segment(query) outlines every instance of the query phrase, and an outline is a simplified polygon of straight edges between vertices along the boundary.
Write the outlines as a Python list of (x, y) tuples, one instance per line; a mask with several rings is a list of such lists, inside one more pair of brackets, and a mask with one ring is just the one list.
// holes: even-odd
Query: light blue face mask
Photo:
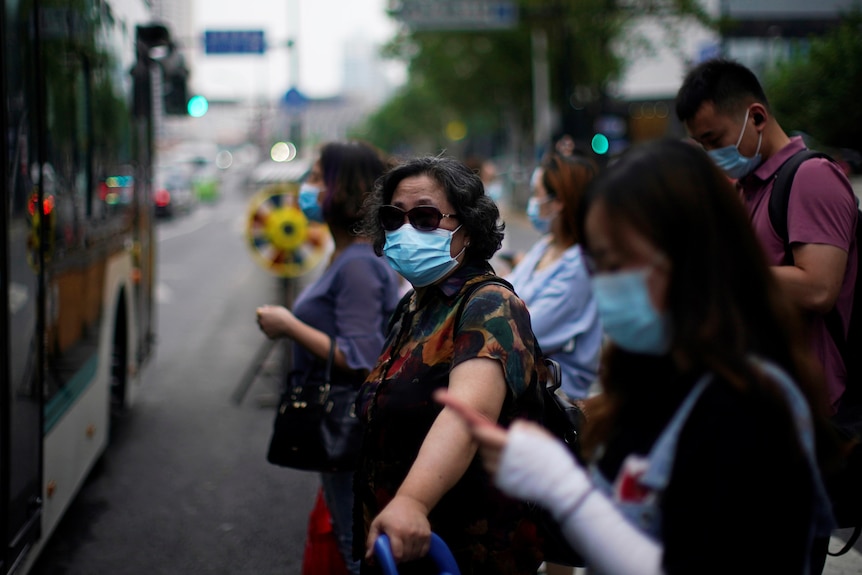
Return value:
[(495, 203), (499, 203), (503, 196), (503, 185), (501, 181), (495, 181), (485, 186), (485, 191), (486, 195), (492, 199)]
[(384, 255), (392, 268), (417, 288), (430, 285), (444, 277), (459, 265), (457, 258), (464, 253), (465, 248), (455, 257), (451, 257), (451, 243), (453, 235), (460, 227), (453, 231), (438, 228), (428, 232), (416, 230), (411, 224), (405, 224), (396, 230), (385, 232)]
[(540, 214), (541, 204), (537, 197), (530, 197), (528, 201), (526, 213), (535, 230), (542, 234), (548, 233), (550, 229), (551, 217), (542, 217)]
[(631, 352), (652, 355), (663, 355), (669, 351), (670, 343), (670, 330), (666, 316), (659, 313), (651, 302), (646, 281), (649, 269), (593, 275), (591, 282), (603, 330), (610, 339), (621, 348)]
[(758, 142), (756, 151), (754, 156), (750, 158), (743, 156), (739, 151), (738, 147), (744, 135), (749, 115), (748, 109), (743, 123), (743, 127), (736, 144), (713, 150), (707, 152), (712, 159), (730, 178), (737, 179), (745, 177), (757, 168), (760, 164), (762, 159), (759, 153), (762, 141), (762, 131), (758, 136)]
[(318, 200), (321, 190), (319, 187), (306, 183), (302, 183), (299, 190), (298, 201), (299, 206), (304, 215), (310, 222), (323, 223), (324, 221), (322, 210)]

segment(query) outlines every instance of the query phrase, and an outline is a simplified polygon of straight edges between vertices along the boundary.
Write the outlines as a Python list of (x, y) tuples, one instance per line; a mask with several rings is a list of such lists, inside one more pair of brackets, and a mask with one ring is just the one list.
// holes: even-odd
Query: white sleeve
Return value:
[(589, 567), (605, 575), (661, 575), (663, 547), (638, 529), (625, 518), (610, 499), (595, 489), (583, 469), (571, 456), (566, 447), (554, 438), (515, 424), (511, 429), (495, 478), (496, 485), (511, 496), (533, 501), (545, 507), (560, 524), (567, 539), (584, 557)]

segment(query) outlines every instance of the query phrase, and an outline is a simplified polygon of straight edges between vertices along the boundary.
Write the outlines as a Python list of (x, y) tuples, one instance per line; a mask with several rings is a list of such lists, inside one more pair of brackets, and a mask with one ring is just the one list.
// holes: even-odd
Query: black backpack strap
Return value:
[[(497, 276), (488, 274), (485, 278), (476, 281), (470, 284), (463, 293), (459, 294), (460, 298), (454, 324), (456, 327), (460, 322), (463, 310), (473, 293), (485, 285), (496, 284), (504, 287), (515, 293), (514, 287), (507, 281)], [(411, 290), (401, 298), (389, 320), (387, 328), (387, 333), (389, 333), (403, 315), (408, 307), (415, 291)]]
[(401, 298), (391, 316), (388, 323), (386, 332), (388, 335), (409, 305), (414, 292), (413, 290), (410, 290)]
[(507, 281), (497, 276), (489, 275), (487, 277), (476, 281), (467, 286), (467, 287), (461, 295), (460, 300), (456, 314), (454, 325), (456, 329), (460, 323), (464, 308), (471, 297), (478, 289), (484, 286), (493, 284), (500, 285), (515, 293), (514, 287)]
[[(804, 149), (793, 155), (780, 166), (776, 174), (768, 206), (769, 219), (773, 228), (782, 239), (784, 246), (784, 256), (783, 265), (793, 265), (794, 261), (790, 243), (787, 222), (787, 214), (792, 184), (795, 174), (802, 163), (812, 158), (822, 158), (833, 161), (829, 155), (814, 150)], [(838, 310), (834, 308), (823, 317), (828, 331), (840, 350), (843, 357), (846, 345), (843, 325)]]
[(776, 174), (768, 206), (769, 219), (773, 228), (783, 241), (785, 254), (783, 265), (793, 265), (793, 257), (789, 239), (789, 234), (787, 226), (787, 214), (792, 183), (799, 166), (804, 162), (810, 159), (819, 157), (832, 160), (827, 154), (808, 149), (804, 149), (793, 155), (780, 166)]

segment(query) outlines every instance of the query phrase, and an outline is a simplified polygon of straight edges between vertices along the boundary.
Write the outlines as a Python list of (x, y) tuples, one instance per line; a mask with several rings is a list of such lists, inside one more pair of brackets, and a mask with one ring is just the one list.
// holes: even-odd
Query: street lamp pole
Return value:
[[(287, 46), (289, 57), (289, 78), (290, 88), (298, 91), (299, 77), (299, 54), (297, 45), (297, 41), (299, 32), (300, 12), (300, 0), (288, 0), (288, 35)], [(299, 110), (294, 110), (289, 113), (289, 130), (288, 137), (298, 151), (301, 147), (302, 131), (300, 112)]]

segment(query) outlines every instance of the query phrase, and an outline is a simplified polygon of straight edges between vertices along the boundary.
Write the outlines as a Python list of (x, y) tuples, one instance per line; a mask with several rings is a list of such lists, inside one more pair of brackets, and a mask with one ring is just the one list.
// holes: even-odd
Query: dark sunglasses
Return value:
[(438, 228), (442, 219), (450, 217), (456, 217), (456, 214), (442, 214), (440, 210), (433, 206), (417, 206), (408, 211), (405, 211), (393, 205), (384, 205), (379, 208), (378, 215), (382, 228), (386, 231), (394, 231), (400, 228), (404, 224), (405, 216), (411, 225), (416, 229), (420, 231), (432, 231)]

